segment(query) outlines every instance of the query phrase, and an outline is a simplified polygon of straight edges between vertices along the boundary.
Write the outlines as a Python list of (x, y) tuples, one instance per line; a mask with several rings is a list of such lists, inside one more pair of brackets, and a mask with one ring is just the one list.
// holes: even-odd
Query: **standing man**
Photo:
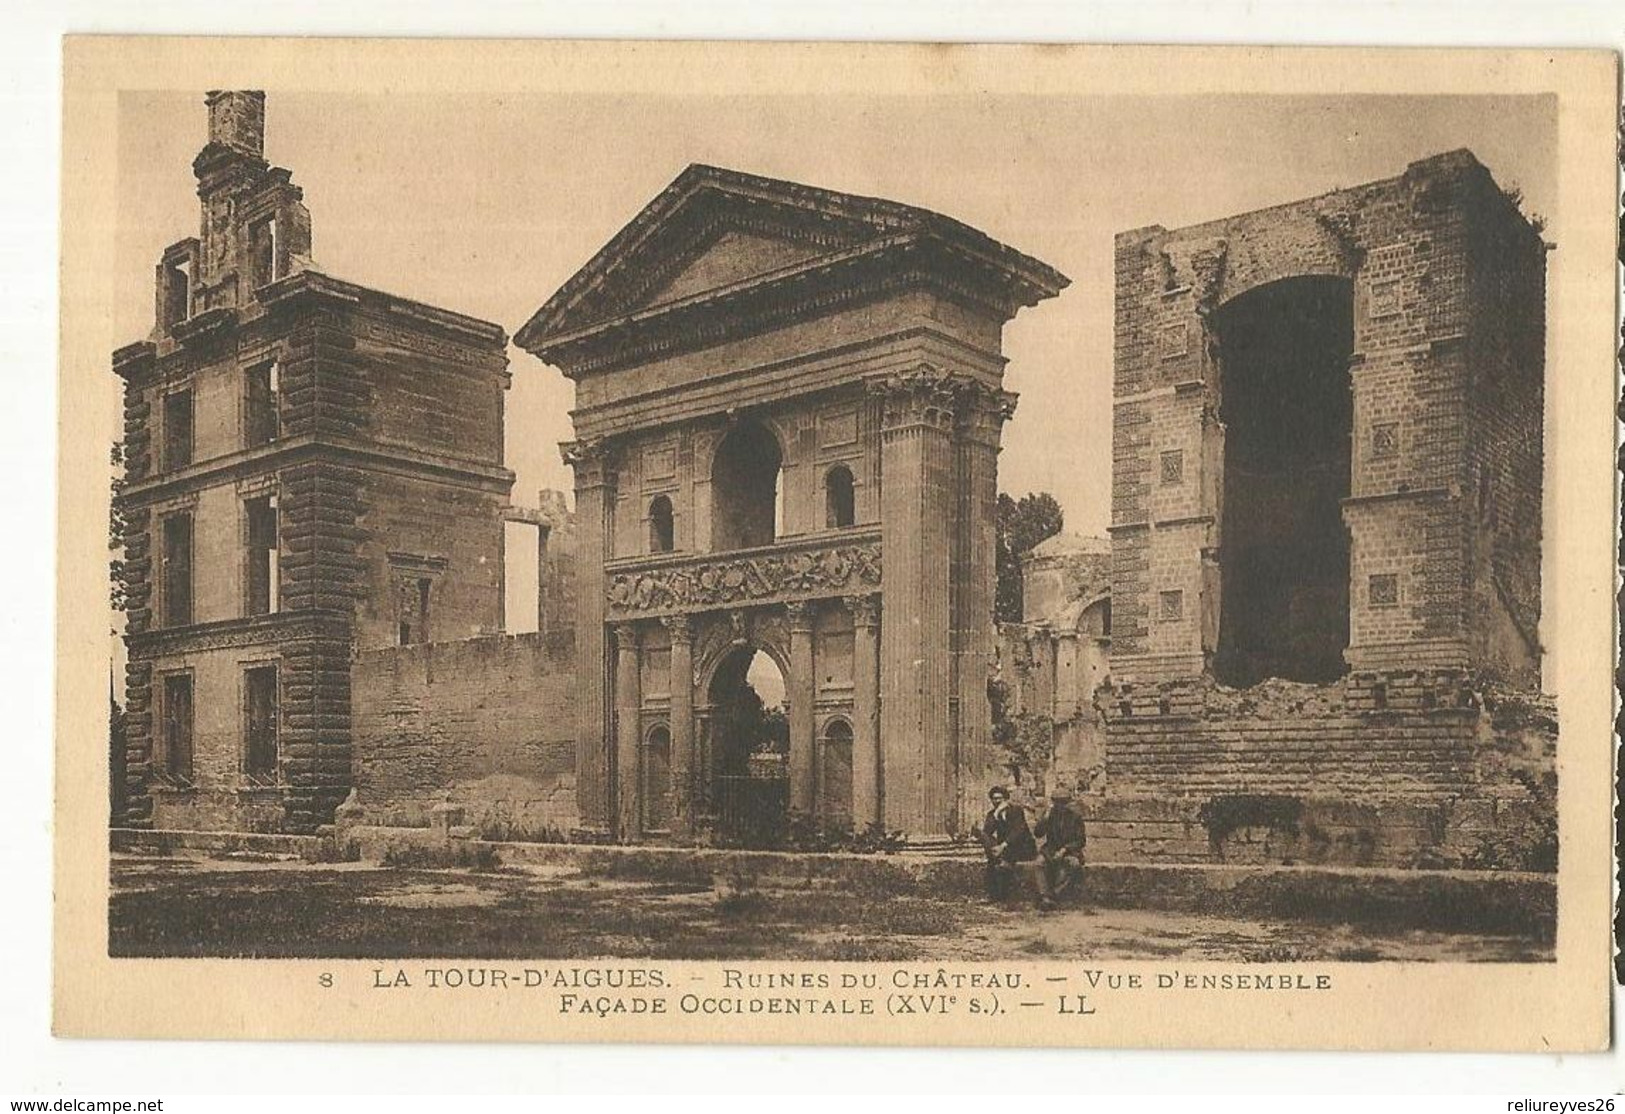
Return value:
[(1071, 791), (1062, 784), (1050, 793), (1051, 804), (1047, 814), (1035, 825), (1034, 834), (1038, 837), (1040, 861), (1037, 873), (1041, 908), (1052, 908), (1056, 898), (1081, 881), (1086, 834), (1083, 819), (1071, 808)]
[(1014, 880), (1024, 864), (1033, 863), (1038, 857), (1037, 847), (1023, 809), (1010, 800), (1010, 792), (1003, 786), (994, 786), (989, 791), (990, 808), (976, 834), (984, 850), (986, 861), (985, 876), (987, 896), (990, 901), (1001, 901), (1009, 896)]

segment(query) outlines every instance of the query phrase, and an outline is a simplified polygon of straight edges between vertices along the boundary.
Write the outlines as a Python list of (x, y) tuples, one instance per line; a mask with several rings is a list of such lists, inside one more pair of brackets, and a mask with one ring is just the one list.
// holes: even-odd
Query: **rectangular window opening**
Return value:
[(173, 784), (184, 787), (193, 784), (193, 696), (192, 677), (188, 674), (177, 674), (164, 677), (162, 693), (161, 769), (163, 776)]
[(244, 672), (245, 727), (244, 736), (244, 773), (252, 784), (275, 785), (278, 779), (278, 700), (277, 669), (275, 665), (251, 667)]
[(278, 240), (276, 219), (272, 217), (253, 223), (249, 228), (249, 274), (251, 288), (256, 290), (274, 281), (279, 277), (277, 270)]
[(191, 513), (183, 512), (169, 515), (162, 520), (162, 577), (161, 581), (163, 625), (169, 627), (190, 625), (193, 621), (192, 560), (193, 526)]
[(430, 614), (432, 579), (425, 577), (402, 577), (397, 584), (398, 637), (400, 645), (410, 645), (430, 641)]
[(191, 260), (183, 259), (163, 267), (162, 276), (162, 324), (167, 328), (171, 328), (187, 320), (191, 315), (192, 284), (191, 279)]
[(188, 466), (194, 462), (194, 413), (193, 392), (189, 389), (172, 391), (163, 398), (163, 464), (165, 469), (172, 470)]
[(248, 368), (245, 373), (245, 427), (247, 446), (252, 448), (272, 442), (280, 436), (280, 370), (278, 362), (273, 361)]
[(248, 563), (246, 613), (250, 616), (269, 614), (279, 610), (279, 560), (277, 503), (274, 496), (265, 496), (246, 501)]

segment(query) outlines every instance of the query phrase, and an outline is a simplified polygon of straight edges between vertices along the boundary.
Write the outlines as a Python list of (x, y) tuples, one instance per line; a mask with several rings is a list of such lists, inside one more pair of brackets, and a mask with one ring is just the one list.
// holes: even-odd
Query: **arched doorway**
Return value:
[(1349, 634), (1349, 543), (1340, 505), (1350, 492), (1352, 395), (1349, 366), (1353, 343), (1353, 303), (1351, 282), (1338, 277), (1310, 276), (1277, 281), (1236, 296), (1214, 314), (1221, 368), (1221, 418), (1225, 428), (1221, 532), (1219, 636), (1213, 666), (1216, 677), (1225, 684), (1247, 687), (1269, 676), (1320, 684), (1342, 675)]
[(719, 842), (729, 846), (770, 847), (783, 843), (788, 815), (789, 757), (789, 725), (784, 676), (778, 664), (767, 653), (746, 644), (731, 651), (714, 672), (708, 691), (710, 706), (710, 801)]

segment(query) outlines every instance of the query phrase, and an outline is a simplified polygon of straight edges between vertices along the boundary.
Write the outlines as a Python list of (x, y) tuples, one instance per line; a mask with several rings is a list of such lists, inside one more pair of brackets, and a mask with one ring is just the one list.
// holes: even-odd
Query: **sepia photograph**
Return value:
[[(213, 61), (190, 83), (99, 86), (109, 45), (80, 42), (69, 67), (97, 97), (101, 363), (74, 379), (101, 464), (80, 536), (107, 535), (100, 687), (106, 733), (72, 745), (106, 786), (78, 814), (98, 819), (101, 964), (211, 960), (269, 981), (316, 960), (300, 989), (540, 991), (551, 1019), (668, 1012), (686, 1020), (941, 1015), (890, 1040), (973, 1041), (977, 1014), (1033, 1019), (999, 1042), (1100, 1042), (1053, 1025), (1111, 998), (1154, 1012), (1194, 994), (1306, 1009), (1429, 967), (1444, 986), (1502, 972), (1556, 989), (1582, 947), (1595, 1002), (1566, 1040), (1606, 1040), (1607, 702), (1570, 682), (1608, 625), (1558, 601), (1588, 540), (1564, 520), (1555, 463), (1589, 434), (1555, 418), (1569, 380), (1611, 380), (1607, 344), (1555, 346), (1561, 325), (1606, 342), (1607, 320), (1574, 300), (1588, 236), (1612, 221), (1565, 167), (1561, 133), (1577, 103), (1605, 120), (1618, 67), (1611, 55), (1559, 55), (1578, 84), (1408, 82), (1147, 91), (1076, 58), (1043, 60), (1080, 85), (942, 79), (915, 89), (761, 82), (755, 91), (628, 85), (369, 87), (367, 56), (336, 90)], [(721, 43), (640, 56), (625, 44), (616, 65), (760, 60)], [(1372, 1045), (1480, 1042), (1441, 1015), (1435, 1037), (1368, 1031)], [(975, 56), (990, 73), (1024, 73), (1014, 48)], [(545, 1039), (606, 1039), (609, 1029), (553, 1029)]]

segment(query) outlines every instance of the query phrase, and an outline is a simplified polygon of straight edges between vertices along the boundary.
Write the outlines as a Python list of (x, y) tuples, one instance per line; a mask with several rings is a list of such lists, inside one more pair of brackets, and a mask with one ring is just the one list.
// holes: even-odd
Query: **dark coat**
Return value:
[(1034, 834), (1043, 841), (1046, 856), (1067, 852), (1077, 853), (1082, 851), (1086, 842), (1086, 834), (1083, 820), (1065, 801), (1054, 803), (1046, 815), (1035, 825)]
[(990, 809), (984, 818), (982, 829), (984, 846), (991, 857), (997, 852), (997, 861), (1003, 863), (1015, 863), (1033, 861), (1037, 856), (1037, 846), (1023, 809), (1012, 801), (1004, 806), (1001, 816), (999, 809)]

